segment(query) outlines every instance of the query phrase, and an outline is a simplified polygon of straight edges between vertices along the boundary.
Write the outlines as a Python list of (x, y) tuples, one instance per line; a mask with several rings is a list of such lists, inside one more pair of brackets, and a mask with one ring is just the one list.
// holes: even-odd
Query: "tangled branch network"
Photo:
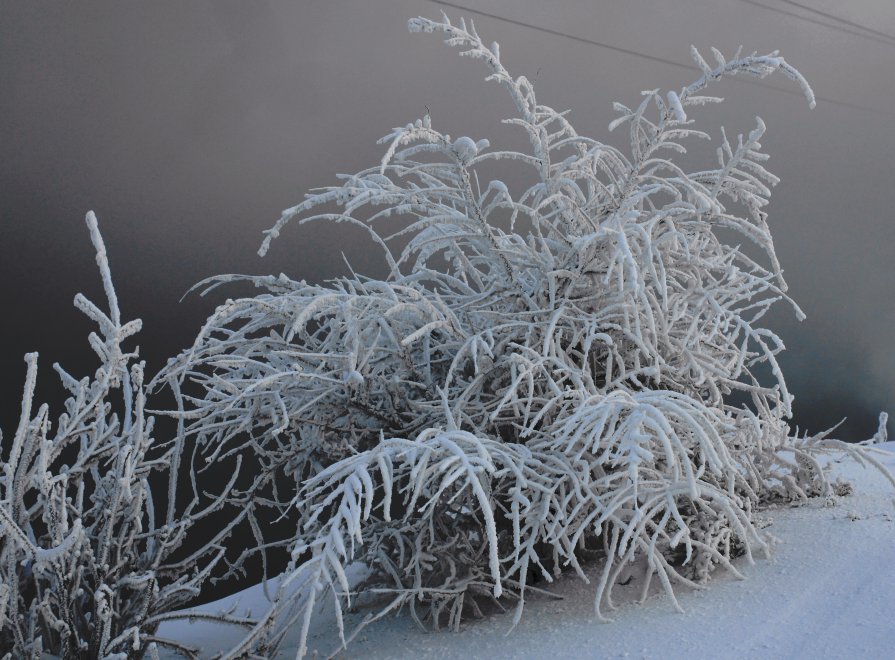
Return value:
[[(0, 650), (3, 660), (45, 657), (45, 652), (64, 658), (138, 658), (148, 654), (157, 660), (160, 646), (191, 656), (198, 651), (185, 644), (156, 636), (160, 624), (165, 620), (196, 618), (251, 628), (258, 622), (227, 613), (213, 614), (182, 609), (200, 594), (201, 588), (225, 555), (226, 548), (214, 537), (190, 551), (189, 537), (201, 519), (224, 509), (239, 468), (221, 494), (202, 499), (194, 487), (193, 496), (177, 507), (183, 433), (163, 443), (154, 439), (154, 418), (147, 415), (143, 362), (134, 363), (138, 353), (121, 347), (142, 329), (140, 319), (123, 323), (104, 245), (94, 213), (86, 218), (108, 305), (108, 313), (79, 293), (74, 305), (98, 326), (99, 334), (90, 332), (89, 343), (101, 362), (93, 377), (75, 378), (58, 364), (53, 365), (70, 396), (54, 424), (48, 404), (33, 410), (39, 355), (26, 354), (27, 372), (19, 423), (0, 463)], [(156, 493), (165, 492), (161, 504)]]
[[(251, 446), (266, 466), (258, 487), (278, 470), (294, 478), (294, 492), (267, 501), (298, 516), (286, 580), (314, 585), (290, 600), (281, 627), (300, 624), (302, 655), (315, 602), (328, 593), (339, 612), (353, 593), (366, 591), (387, 599), (377, 616), (405, 605), (420, 623), (455, 627), (485, 599), (515, 599), (517, 623), (530, 585), (570, 569), (587, 580), (581, 561), (595, 554), (604, 558), (594, 597), (599, 618), (612, 606), (612, 591), (625, 564), (641, 561), (645, 597), (655, 576), (677, 607), (673, 585), (700, 586), (718, 565), (739, 576), (731, 559), (769, 549), (752, 516), (760, 504), (835, 492), (816, 456), (842, 444), (822, 436), (799, 439), (790, 435), (791, 397), (776, 359), (784, 345), (759, 322), (773, 303), (783, 300), (803, 315), (788, 296), (763, 209), (777, 178), (764, 168), (763, 123), (731, 142), (723, 133), (714, 167), (687, 173), (673, 161), (687, 139), (710, 137), (692, 127), (691, 109), (723, 100), (700, 92), (719, 78), (744, 73), (762, 78), (779, 70), (798, 84), (813, 108), (814, 96), (805, 79), (778, 54), (725, 57), (713, 48), (714, 66), (691, 50), (704, 75), (679, 91), (648, 90), (635, 108), (614, 104), (619, 116), (609, 128), (630, 130), (630, 155), (577, 133), (564, 114), (537, 102), (531, 82), (504, 69), (497, 44), (486, 46), (472, 24), (411, 19), (411, 32), (441, 33), (463, 55), (483, 63), (514, 101), (517, 116), (504, 121), (525, 131), (532, 149), (526, 153), (491, 148), (488, 140), (444, 135), (427, 116), (385, 135), (383, 161), (287, 209), (262, 243), (262, 256), (288, 222), (347, 222), (366, 228), (384, 255), (390, 274), (384, 281), (353, 275), (319, 287), (281, 277), (245, 277), (268, 293), (220, 306), (191, 349), (170, 363), (164, 376), (174, 386), (189, 380), (203, 387), (186, 411), (191, 436), (215, 458)], [(517, 195), (484, 173), (497, 160), (513, 161), (534, 175), (535, 183)], [(719, 229), (732, 230), (762, 249), (767, 267), (718, 237)], [(356, 590), (348, 581), (345, 567), (359, 560), (370, 575)], [(384, 237), (375, 229), (394, 215), (408, 220), (398, 232)], [(772, 382), (760, 382), (756, 369), (768, 364)], [(734, 392), (752, 405), (730, 404)], [(229, 276), (206, 282), (211, 287), (236, 278)]]
[[(687, 140), (707, 139), (688, 114), (721, 100), (702, 91), (723, 76), (785, 74), (799, 85), (813, 108), (814, 95), (803, 77), (776, 53), (726, 58), (713, 48), (714, 65), (691, 49), (702, 76), (678, 91), (649, 90), (632, 108), (618, 103), (610, 130), (629, 130), (629, 154), (575, 132), (566, 115), (538, 102), (531, 82), (504, 69), (497, 44), (486, 46), (472, 24), (443, 20), (412, 19), (410, 31), (442, 34), (463, 55), (482, 63), (515, 104), (516, 116), (504, 121), (525, 131), (530, 151), (493, 149), (487, 140), (443, 135), (427, 116), (385, 135), (382, 162), (315, 193), (285, 212), (261, 244), (262, 256), (287, 224), (323, 221), (360, 225), (382, 251), (389, 275), (381, 280), (353, 274), (319, 285), (279, 277), (220, 276), (196, 285), (207, 290), (238, 280), (251, 282), (265, 292), (218, 306), (190, 348), (168, 362), (145, 389), (173, 391), (178, 429), (167, 465), (189, 469), (196, 493), (201, 475), (179, 457), (187, 445), (212, 466), (247, 458), (257, 467), (248, 486), (229, 485), (208, 507), (234, 506), (239, 513), (205, 548), (230, 576), (244, 570), (247, 559), (287, 549), (292, 556), (267, 612), (252, 620), (225, 619), (251, 629), (229, 657), (274, 655), (290, 630), (298, 629), (298, 656), (306, 654), (311, 620), (323, 600), (333, 600), (343, 647), (360, 628), (346, 625), (342, 611), (356, 598), (373, 605), (360, 627), (403, 607), (422, 625), (455, 627), (489, 603), (516, 603), (513, 626), (521, 620), (526, 595), (566, 572), (595, 576), (594, 601), (598, 618), (606, 619), (622, 571), (639, 566), (645, 599), (655, 582), (677, 608), (676, 588), (701, 588), (718, 567), (740, 576), (732, 560), (769, 551), (755, 516), (762, 504), (841, 494), (847, 486), (830, 481), (819, 456), (838, 449), (877, 465), (871, 450), (821, 436), (799, 437), (789, 429), (792, 399), (776, 359), (784, 344), (760, 322), (774, 302), (791, 305), (764, 212), (776, 177), (764, 168), (763, 123), (732, 141), (722, 132), (716, 164), (691, 172), (674, 162)], [(54, 565), (23, 526), (21, 469), (47, 445), (39, 417), (24, 423), (0, 483), (0, 516), (17, 534), (1, 550), (0, 622), (24, 645), (29, 632), (9, 625), (13, 564), (26, 554), (35, 571)], [(120, 579), (149, 600), (130, 600), (132, 627), (92, 628), (102, 650), (130, 637), (147, 649), (160, 616), (139, 603), (171, 603), (205, 576), (158, 591), (152, 560), (166, 547), (151, 526), (128, 537), (149, 543), (140, 575)], [(109, 498), (149, 506), (144, 476), (134, 477), (127, 456), (141, 457), (142, 395), (139, 371), (116, 367), (102, 378), (118, 378), (137, 405), (122, 426), (82, 428), (99, 457), (109, 437), (136, 438), (108, 485), (97, 486)], [(65, 480), (44, 482), (40, 467), (26, 468), (52, 516), (46, 540), (62, 554), (89, 523), (60, 499)], [(117, 338), (127, 335), (114, 316), (96, 318), (111, 334), (99, 352), (106, 364), (124, 364)], [(241, 523), (250, 527), (257, 544), (234, 559), (218, 553)], [(497, 161), (511, 161), (532, 184), (518, 191), (487, 174)], [(292, 533), (279, 538), (263, 523), (272, 516), (294, 521)], [(724, 238), (743, 237), (759, 249), (746, 253)], [(103, 388), (86, 382), (74, 408)], [(169, 508), (168, 539), (181, 532), (175, 513)], [(350, 578), (355, 562), (366, 571), (360, 583)], [(120, 491), (118, 483), (139, 483), (144, 490)], [(48, 621), (57, 628), (72, 625), (55, 614)], [(402, 228), (388, 236), (380, 228), (398, 222)], [(28, 615), (38, 621), (43, 604)]]

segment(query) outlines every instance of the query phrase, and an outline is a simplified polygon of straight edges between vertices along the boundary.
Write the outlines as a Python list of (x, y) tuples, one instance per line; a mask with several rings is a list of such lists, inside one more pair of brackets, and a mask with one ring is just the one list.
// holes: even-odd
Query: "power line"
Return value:
[(861, 38), (888, 45), (895, 46), (895, 41), (888, 38), (881, 38), (873, 35), (843, 27), (787, 10), (762, 3), (755, 0), (740, 0), (741, 2), (798, 19), (807, 22), (818, 25), (847, 34)]
[[(572, 41), (593, 45), (624, 54), (693, 71), (702, 72), (696, 66), (681, 63), (676, 61), (594, 40), (540, 26), (530, 23), (476, 9), (445, 0), (427, 0), (433, 4), (445, 6), (465, 12), (485, 17), (548, 34), (568, 39)], [(875, 114), (886, 114), (865, 106), (815, 95), (816, 100), (833, 105), (855, 109)], [(802, 96), (800, 91), (768, 84), (760, 80), (745, 78), (743, 82), (756, 85), (779, 92), (795, 95)]]
[(854, 27), (879, 36), (889, 40), (895, 42), (895, 36), (881, 31), (876, 30), (840, 17), (830, 13), (822, 11), (792, 0), (779, 0), (786, 4), (798, 7), (803, 10), (825, 17), (840, 23)]
[(563, 37), (573, 41), (601, 47), (621, 53), (690, 70), (698, 70), (696, 67), (660, 57), (586, 38), (535, 25), (514, 19), (490, 13), (442, 0), (428, 0), (434, 4), (442, 5), (470, 13), (501, 21), (506, 23), (539, 31), (550, 35)]

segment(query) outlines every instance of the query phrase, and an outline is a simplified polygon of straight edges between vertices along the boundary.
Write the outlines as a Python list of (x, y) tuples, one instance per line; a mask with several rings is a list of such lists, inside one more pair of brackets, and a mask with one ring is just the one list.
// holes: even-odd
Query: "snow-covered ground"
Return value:
[[(636, 571), (627, 586), (616, 589), (614, 622), (605, 625), (594, 619), (593, 587), (570, 575), (549, 588), (563, 600), (529, 596), (520, 625), (508, 634), (512, 615), (498, 613), (464, 625), (460, 633), (420, 631), (407, 614), (387, 618), (366, 628), (339, 657), (348, 658), (639, 658), (895, 658), (895, 490), (874, 468), (864, 469), (847, 459), (836, 463), (833, 470), (855, 484), (855, 493), (828, 507), (820, 499), (800, 507), (769, 510), (767, 531), (779, 539), (769, 560), (758, 558), (755, 565), (738, 564), (748, 578), (741, 582), (719, 572), (705, 590), (677, 593), (685, 614), (675, 611), (668, 598), (658, 593), (642, 605), (634, 602), (640, 590)], [(181, 622), (164, 624), (160, 633), (203, 648), (206, 656), (226, 649), (240, 637), (240, 631), (216, 625)], [(328, 656), (338, 645), (331, 605), (323, 610), (314, 622), (309, 646)], [(260, 585), (199, 609), (217, 612), (239, 598), (238, 614), (248, 608), (259, 615), (267, 606)], [(895, 472), (895, 443), (889, 442), (884, 463)], [(296, 644), (288, 638), (282, 656), (294, 657)], [(345, 628), (362, 616), (352, 615)]]

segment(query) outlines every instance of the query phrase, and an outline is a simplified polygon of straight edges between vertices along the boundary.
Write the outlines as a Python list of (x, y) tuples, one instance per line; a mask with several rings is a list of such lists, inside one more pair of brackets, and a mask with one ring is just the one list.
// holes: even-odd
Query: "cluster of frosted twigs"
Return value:
[[(874, 463), (871, 452), (823, 437), (793, 438), (788, 425), (792, 399), (775, 358), (784, 346), (760, 321), (774, 302), (789, 300), (764, 213), (776, 177), (764, 168), (763, 123), (732, 141), (722, 132), (716, 163), (701, 171), (687, 172), (673, 160), (688, 140), (706, 138), (687, 113), (720, 99), (701, 92), (724, 75), (784, 73), (798, 83), (813, 107), (813, 94), (801, 75), (776, 54), (724, 57), (714, 49), (714, 65), (692, 50), (703, 76), (678, 91), (648, 91), (636, 107), (615, 104), (620, 116), (609, 127), (630, 131), (629, 154), (577, 133), (564, 114), (538, 103), (531, 82), (506, 72), (497, 45), (485, 46), (472, 25), (444, 20), (413, 19), (410, 30), (441, 33), (466, 56), (481, 61), (514, 101), (517, 115), (505, 121), (525, 131), (531, 148), (525, 153), (492, 148), (487, 140), (444, 135), (425, 117), (387, 134), (382, 162), (304, 198), (266, 234), (262, 255), (288, 222), (347, 222), (362, 226), (382, 251), (389, 273), (382, 281), (353, 274), (319, 286), (280, 277), (218, 277), (201, 284), (209, 289), (242, 278), (265, 292), (222, 304), (208, 320), (191, 348), (171, 360), (147, 388), (174, 393), (177, 437), (151, 454), (140, 368), (129, 371), (118, 344), (136, 328), (120, 325), (105, 261), (100, 261), (113, 315), (81, 302), (106, 337), (93, 342), (104, 364), (95, 380), (67, 380), (74, 395), (57, 433), (77, 439), (78, 459), (63, 471), (48, 471), (62, 447), (45, 426), (45, 408), (32, 420), (27, 406), (0, 484), (0, 517), (12, 532), (0, 548), (0, 637), (27, 649), (86, 641), (100, 654), (152, 651), (156, 624), (196, 588), (219, 559), (227, 576), (242, 571), (249, 557), (287, 548), (293, 557), (267, 612), (254, 621), (220, 617), (251, 628), (231, 657), (273, 654), (288, 631), (298, 628), (302, 656), (317, 603), (332, 598), (343, 645), (349, 641), (341, 612), (356, 597), (378, 603), (361, 625), (403, 607), (423, 625), (456, 627), (486, 601), (515, 601), (518, 623), (527, 593), (569, 570), (586, 579), (585, 560), (599, 559), (594, 605), (601, 619), (612, 606), (612, 590), (632, 563), (643, 571), (643, 598), (657, 581), (676, 607), (675, 585), (699, 588), (719, 566), (739, 576), (732, 560), (768, 549), (753, 514), (763, 504), (837, 493), (817, 457), (837, 448)], [(247, 488), (226, 487), (202, 508), (176, 509), (176, 475), (185, 445), (211, 465), (248, 456), (259, 469)], [(199, 553), (172, 567), (164, 561), (195, 520), (226, 505), (236, 505), (233, 521)], [(146, 478), (161, 464), (170, 465), (166, 523), (159, 529)], [(258, 545), (234, 559), (222, 555), (229, 535), (239, 524), (250, 526)], [(516, 190), (486, 174), (494, 160), (514, 160), (526, 185)], [(268, 538), (259, 516), (265, 511), (296, 522), (287, 538)], [(123, 418), (108, 417), (104, 396), (121, 385), (127, 410)], [(722, 238), (733, 232), (760, 248), (757, 261)], [(363, 562), (367, 578), (354, 584), (346, 568)], [(379, 231), (389, 217), (403, 228), (388, 237)], [(26, 583), (39, 593), (31, 602), (16, 588)], [(87, 475), (106, 475), (87, 486), (92, 502), (83, 499)]]

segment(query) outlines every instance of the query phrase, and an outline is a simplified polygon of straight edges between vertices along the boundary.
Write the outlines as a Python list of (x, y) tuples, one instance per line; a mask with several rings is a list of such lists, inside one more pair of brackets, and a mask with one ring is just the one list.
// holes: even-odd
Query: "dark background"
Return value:
[[(40, 351), (40, 398), (58, 407), (63, 397), (49, 365), (58, 360), (78, 377), (96, 366), (85, 339), (92, 326), (70, 304), (76, 291), (102, 303), (101, 287), (83, 217), (94, 208), (106, 241), (124, 316), (145, 321), (139, 341), (150, 374), (191, 342), (206, 315), (232, 291), (177, 301), (199, 279), (224, 272), (278, 274), (318, 281), (343, 272), (342, 252), (358, 272), (383, 275), (378, 252), (358, 229), (342, 226), (289, 226), (264, 260), (255, 255), (263, 232), (310, 187), (332, 184), (337, 172), (353, 172), (378, 162), (382, 151), (374, 142), (392, 127), (421, 117), (429, 106), (436, 127), (455, 136), (488, 137), (493, 145), (521, 145), (521, 133), (499, 124), (514, 108), (499, 86), (484, 82), (484, 66), (460, 58), (434, 35), (412, 35), (405, 30), (408, 17), (471, 16), (486, 41), (497, 39), (510, 72), (534, 78), (540, 101), (571, 112), (578, 131), (621, 146), (624, 135), (606, 133), (613, 100), (637, 104), (641, 89), (682, 87), (699, 76), (689, 58), (689, 46), (767, 52), (777, 48), (807, 76), (819, 97), (814, 111), (783, 76), (761, 81), (727, 80), (713, 88), (728, 103), (691, 113), (698, 127), (748, 133), (759, 114), (770, 127), (763, 141), (772, 171), (782, 178), (768, 211), (792, 295), (809, 316), (801, 325), (782, 305), (768, 320), (789, 347), (781, 359), (800, 427), (816, 432), (848, 417), (838, 436), (865, 439), (876, 430), (878, 411), (892, 406), (895, 395), (895, 267), (892, 262), (895, 228), (891, 211), (895, 163), (895, 7), (888, 1), (785, 0), (463, 1), (463, 9), (425, 0), (185, 1), (115, 2), (0, 2), (0, 303), (2, 326), (0, 427), (9, 439), (17, 421), (26, 351)], [(716, 143), (696, 149), (688, 162), (711, 167)]]

